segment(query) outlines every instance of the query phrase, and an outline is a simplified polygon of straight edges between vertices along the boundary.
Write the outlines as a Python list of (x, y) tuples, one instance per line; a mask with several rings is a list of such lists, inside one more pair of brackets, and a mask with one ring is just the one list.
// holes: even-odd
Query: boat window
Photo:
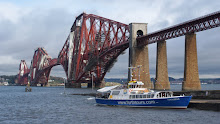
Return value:
[(165, 92), (163, 92), (162, 95), (162, 97), (165, 97)]
[(131, 94), (136, 94), (136, 92), (131, 92)]
[(138, 95), (137, 94), (138, 98), (142, 98), (142, 95)]
[(145, 92), (142, 90), (137, 93), (142, 94)]
[(135, 98), (135, 95), (130, 95), (129, 97), (130, 99)]
[(151, 94), (151, 98), (155, 97), (154, 96), (154, 94)]
[(150, 98), (150, 94), (149, 95), (148, 93), (147, 98)]
[(143, 95), (143, 98), (146, 98), (146, 95)]
[(112, 95), (117, 95), (121, 92), (119, 91), (114, 91), (113, 90)]
[(140, 95), (136, 95), (136, 98), (140, 98)]
[(161, 98), (161, 93), (157, 94), (159, 95), (159, 98)]
[(170, 92), (166, 93), (168, 94), (167, 97), (171, 97), (171, 96)]
[(140, 95), (140, 98), (143, 98), (143, 95)]

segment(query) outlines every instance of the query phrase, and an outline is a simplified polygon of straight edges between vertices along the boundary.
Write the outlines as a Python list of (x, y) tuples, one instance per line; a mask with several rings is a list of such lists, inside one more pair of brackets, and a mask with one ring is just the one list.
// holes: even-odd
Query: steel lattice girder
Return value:
[(48, 80), (51, 69), (53, 66), (58, 65), (57, 59), (51, 59), (51, 58), (48, 54), (44, 48), (38, 48), (35, 52), (32, 60), (30, 69), (31, 79), (31, 83), (40, 83), (38, 82), (44, 78), (44, 81), (42, 82), (47, 82)]
[(67, 67), (68, 61), (68, 57), (69, 45), (69, 41), (68, 43), (69, 35), (67, 39), (65, 42), (65, 43), (58, 56), (57, 63), (60, 63), (63, 67), (66, 74), (67, 77), (68, 65)]
[(188, 33), (192, 33), (201, 31), (206, 30), (220, 26), (220, 11), (217, 12), (191, 20), (177, 25), (171, 26), (173, 27), (166, 28), (162, 30), (151, 33), (148, 34), (137, 38), (137, 45), (140, 46), (141, 46), (157, 42), (173, 38), (177, 37), (182, 36)]
[(28, 82), (28, 75), (30, 71), (28, 68), (26, 63), (25, 60), (21, 60), (19, 67), (19, 72), (17, 76), (17, 83), (21, 85), (26, 85)]
[[(63, 47), (58, 56), (58, 59), (51, 59), (43, 48), (38, 48), (35, 52), (31, 65), (30, 71), (31, 77), (31, 81), (37, 81), (38, 83), (40, 76), (44, 75), (48, 78), (51, 68), (56, 65), (61, 64), (63, 67), (69, 80), (73, 80), (74, 82), (78, 82), (86, 80), (87, 78), (91, 78), (91, 72), (95, 73), (95, 81), (101, 81), (118, 56), (128, 47), (129, 31), (129, 26), (125, 24), (91, 14), (83, 13), (77, 17), (71, 29), (72, 35), (69, 35)], [(152, 43), (173, 38), (181, 36), (190, 33), (197, 32), (217, 27), (220, 25), (220, 11), (212, 14), (199, 18), (177, 25), (143, 36), (137, 38), (138, 46), (146, 45)], [(68, 75), (68, 70), (70, 70), (70, 75)], [(70, 59), (72, 63), (69, 62)]]
[[(62, 49), (58, 57), (58, 61), (63, 64), (66, 74), (68, 69), (71, 68), (71, 75), (68, 75), (69, 78), (75, 82), (80, 82), (92, 77), (90, 76), (91, 72), (95, 73), (95, 77), (94, 80), (101, 81), (108, 70), (110, 66), (113, 62), (120, 54), (123, 51), (128, 47), (129, 29), (128, 25), (108, 19), (101, 17), (95, 15), (83, 13), (77, 17), (71, 29), (71, 32), (74, 32), (72, 48), (72, 64), (68, 67), (67, 63), (68, 63), (69, 56), (68, 54), (69, 50), (70, 40), (67, 40)], [(67, 39), (71, 39), (70, 34)]]

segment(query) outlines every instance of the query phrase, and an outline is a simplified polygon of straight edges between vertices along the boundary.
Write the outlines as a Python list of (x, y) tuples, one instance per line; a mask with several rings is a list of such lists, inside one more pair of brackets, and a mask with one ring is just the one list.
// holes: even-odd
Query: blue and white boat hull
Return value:
[(96, 98), (96, 102), (97, 104), (106, 105), (115, 105), (120, 106), (137, 107), (151, 107), (168, 108), (187, 108), (188, 105), (192, 97), (193, 96), (174, 96), (176, 97), (164, 98), (160, 98), (142, 99), (128, 99), (124, 100), (116, 99), (108, 99)]

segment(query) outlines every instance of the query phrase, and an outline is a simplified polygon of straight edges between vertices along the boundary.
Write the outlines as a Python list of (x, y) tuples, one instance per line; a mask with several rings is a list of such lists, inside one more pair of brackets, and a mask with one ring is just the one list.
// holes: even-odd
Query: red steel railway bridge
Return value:
[[(214, 28), (220, 26), (220, 11), (197, 18), (180, 24), (147, 34), (147, 24), (141, 23), (130, 23), (129, 25), (95, 15), (83, 13), (76, 18), (70, 30), (70, 32), (62, 48), (59, 53), (57, 58), (51, 58), (44, 48), (37, 48), (34, 53), (30, 68), (26, 64), (25, 60), (21, 60), (17, 77), (17, 84), (26, 85), (29, 79), (31, 85), (36, 85), (39, 83), (43, 85), (47, 85), (51, 69), (57, 65), (61, 65), (65, 72), (68, 82), (66, 85), (70, 87), (79, 87), (81, 82), (86, 82), (91, 84), (91, 79), (93, 75), (96, 87), (100, 87), (107, 72), (113, 66), (118, 56), (129, 47), (129, 66), (135, 67), (142, 64), (143, 73), (140, 73), (141, 79), (145, 84), (146, 87), (158, 89), (170, 89), (167, 70), (166, 40), (178, 37), (185, 35), (185, 58), (184, 75), (183, 90), (193, 90), (201, 88), (199, 79), (197, 59), (196, 36), (195, 32), (198, 32)], [(150, 75), (146, 76), (149, 71), (148, 44), (157, 43), (157, 54), (156, 81), (154, 86), (150, 80)], [(133, 78), (138, 78), (137, 71), (129, 72), (129, 76), (133, 74)]]

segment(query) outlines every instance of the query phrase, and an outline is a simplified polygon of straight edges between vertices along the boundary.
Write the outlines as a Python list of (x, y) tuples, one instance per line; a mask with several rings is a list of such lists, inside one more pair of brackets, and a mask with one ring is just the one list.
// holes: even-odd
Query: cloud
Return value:
[(11, 3), (3, 2), (4, 3), (0, 3), (0, 18), (1, 16), (0, 20), (4, 19), (7, 20), (11, 21), (11, 22), (15, 23), (21, 18), (25, 11), (22, 11), (22, 9)]
[[(67, 37), (71, 27), (77, 15), (83, 12), (95, 14), (127, 24), (134, 22), (148, 23), (148, 33), (155, 31), (177, 24), (220, 10), (219, 9), (220, 4), (217, 0), (212, 2), (204, 0), (193, 0), (189, 2), (184, 0), (166, 0), (168, 1), (158, 0), (153, 1), (147, 0), (138, 0), (134, 1), (130, 0), (121, 0), (119, 1), (115, 0), (109, 1), (95, 0), (97, 1), (85, 0), (81, 1), (69, 0), (59, 1), (61, 0), (27, 1), (22, 0), (18, 2), (7, 2), (9, 1), (0, 2), (0, 47), (1, 45), (0, 56), (1, 61), (0, 68), (0, 75), (7, 73), (8, 74), (17, 74), (19, 64), (21, 59), (25, 59), (29, 67), (35, 49), (38, 47), (44, 47), (50, 56), (56, 58), (64, 43)], [(220, 75), (218, 63), (220, 62), (219, 57), (220, 52), (218, 48), (220, 44), (219, 40), (220, 38), (219, 33), (220, 29), (217, 28), (206, 31), (197, 33), (198, 60), (199, 66), (199, 71), (200, 75)], [(172, 39), (167, 41), (168, 71), (170, 76), (181, 77), (183, 76), (184, 62), (184, 37)], [(124, 55), (119, 56), (118, 61), (106, 76), (109, 77), (126, 77), (128, 61), (128, 49)], [(149, 48), (150, 72), (151, 76), (155, 76), (156, 64), (156, 44), (151, 44)], [(53, 68), (51, 75), (62, 75), (61, 77), (65, 76), (62, 66)], [(6, 70), (8, 64), (12, 65)]]
[(7, 64), (6, 63), (11, 65), (12, 64), (17, 64), (18, 62), (19, 61), (15, 59), (10, 56), (0, 56), (0, 61), (1, 59), (0, 64), (1, 65)]
[(3, 75), (17, 75), (18, 73), (18, 71), (19, 65), (13, 64), (3, 64), (5, 65), (0, 65), (0, 74)]
[(54, 58), (58, 56), (59, 49), (61, 49), (64, 43), (69, 31), (73, 21), (73, 19), (69, 19), (70, 15), (70, 14), (62, 10), (57, 9), (53, 9), (46, 13), (45, 13), (41, 10), (34, 10), (28, 14), (24, 15), (21, 20), (17, 20), (17, 22), (15, 23), (9, 20), (5, 21), (0, 21), (0, 24), (2, 28), (0, 29), (1, 43), (0, 41), (1, 49), (1, 55), (9, 55), (13, 57), (15, 59), (26, 59), (30, 62), (33, 56), (34, 50), (38, 47), (44, 47), (48, 52)]

